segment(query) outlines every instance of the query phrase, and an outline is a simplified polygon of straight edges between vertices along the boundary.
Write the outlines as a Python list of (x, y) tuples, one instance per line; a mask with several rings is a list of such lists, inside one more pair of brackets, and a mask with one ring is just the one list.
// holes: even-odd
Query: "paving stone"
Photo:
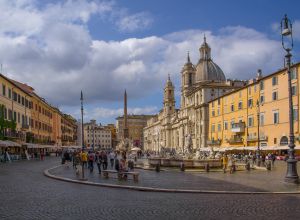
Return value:
[[(59, 181), (45, 177), (42, 170), (57, 165), (60, 159), (48, 157), (46, 161), (24, 161), (0, 165), (0, 195), (1, 199), (0, 208), (0, 219), (94, 219), (195, 219), (266, 219), (270, 218), (275, 219), (298, 219), (300, 214), (299, 206), (300, 202), (300, 196), (296, 195), (240, 195), (206, 194), (164, 193), (142, 192), (129, 190), (97, 187)], [(197, 177), (191, 177), (187, 174), (183, 174), (192, 179)], [(201, 180), (212, 179), (205, 177)]]

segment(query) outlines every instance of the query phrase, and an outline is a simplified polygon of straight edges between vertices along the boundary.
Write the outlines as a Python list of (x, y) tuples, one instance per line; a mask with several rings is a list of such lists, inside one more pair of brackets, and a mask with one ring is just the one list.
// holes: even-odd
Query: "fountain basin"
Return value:
[(179, 166), (183, 163), (186, 168), (204, 168), (207, 163), (209, 164), (210, 168), (221, 168), (222, 166), (221, 160), (217, 159), (207, 159), (203, 160), (185, 159), (179, 159), (161, 158), (149, 158), (148, 161), (149, 165), (152, 166), (159, 164), (163, 167), (181, 167)]

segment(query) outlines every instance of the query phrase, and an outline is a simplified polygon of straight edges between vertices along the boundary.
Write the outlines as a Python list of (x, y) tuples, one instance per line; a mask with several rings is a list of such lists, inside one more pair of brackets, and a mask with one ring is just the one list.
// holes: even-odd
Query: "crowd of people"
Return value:
[(236, 162), (239, 162), (244, 163), (250, 167), (250, 166), (254, 167), (255, 166), (266, 166), (267, 168), (272, 166), (273, 167), (274, 167), (277, 155), (273, 153), (269, 153), (267, 154), (256, 152), (258, 153), (254, 154), (251, 152), (248, 154), (240, 154), (242, 153), (236, 154), (226, 154), (224, 153), (221, 158), (224, 174), (229, 168), (230, 173), (234, 173), (235, 169)]
[(127, 156), (125, 152), (111, 151), (98, 151), (88, 150), (90, 151), (82, 150), (74, 150), (73, 152), (66, 150), (62, 155), (62, 163), (64, 164), (69, 162), (73, 162), (73, 168), (78, 170), (78, 165), (82, 165), (85, 168), (89, 169), (91, 173), (94, 172), (95, 165), (100, 175), (102, 170), (107, 170), (108, 168), (111, 170), (115, 170), (119, 172), (123, 172), (132, 171), (134, 168), (134, 162), (131, 160), (127, 160)]

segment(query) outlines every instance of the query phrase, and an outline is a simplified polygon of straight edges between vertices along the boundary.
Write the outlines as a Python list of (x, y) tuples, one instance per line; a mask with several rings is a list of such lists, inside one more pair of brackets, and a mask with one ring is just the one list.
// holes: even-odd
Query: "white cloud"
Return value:
[[(116, 109), (110, 108), (94, 108), (91, 110), (89, 110), (85, 112), (85, 121), (87, 121), (93, 119), (97, 119), (100, 121), (104, 121), (108, 119), (115, 118), (124, 114), (124, 109), (122, 108), (114, 108)], [(134, 108), (128, 108), (128, 114), (142, 115), (142, 114), (146, 115), (157, 114), (158, 108), (153, 106), (146, 106), (148, 107)], [(77, 112), (77, 116), (79, 119), (79, 112)]]
[[(101, 14), (110, 13), (117, 7), (113, 4), (109, 4), (101, 1), (68, 0), (62, 4), (54, 4), (39, 8), (35, 6), (36, 1), (24, 0), (22, 1), (0, 1), (0, 10), (13, 16), (0, 15), (0, 57), (5, 71), (10, 77), (33, 86), (39, 94), (55, 105), (64, 106), (78, 105), (80, 90), (84, 90), (85, 102), (94, 104), (107, 100), (111, 101), (122, 100), (122, 95), (125, 88), (127, 89), (131, 99), (140, 98), (152, 93), (162, 92), (168, 72), (175, 83), (177, 92), (180, 88), (180, 72), (183, 65), (186, 61), (186, 53), (189, 49), (193, 63), (197, 64), (199, 57), (199, 48), (203, 40), (203, 34), (206, 33), (208, 43), (212, 49), (212, 56), (215, 62), (221, 67), (228, 78), (247, 79), (253, 77), (257, 69), (261, 68), (267, 74), (283, 66), (283, 52), (280, 42), (271, 39), (266, 35), (253, 29), (244, 27), (225, 27), (215, 34), (207, 30), (185, 30), (169, 34), (165, 36), (152, 36), (139, 39), (133, 38), (116, 41), (104, 41), (92, 39), (86, 24), (93, 14)], [(94, 117), (114, 117), (123, 113), (118, 110), (100, 108), (90, 113)], [(132, 111), (141, 114), (147, 114), (147, 107)], [(295, 37), (299, 36), (299, 23), (295, 22)], [(131, 16), (127, 11), (115, 19)], [(143, 21), (133, 21), (133, 28), (136, 24), (142, 27)], [(135, 16), (142, 19), (143, 16)], [(161, 96), (159, 103), (163, 100)]]
[(139, 12), (141, 13), (138, 13), (130, 15), (124, 15), (120, 16), (120, 18), (116, 23), (120, 31), (125, 32), (131, 32), (139, 30), (147, 29), (153, 22), (153, 18), (147, 13), (143, 12)]

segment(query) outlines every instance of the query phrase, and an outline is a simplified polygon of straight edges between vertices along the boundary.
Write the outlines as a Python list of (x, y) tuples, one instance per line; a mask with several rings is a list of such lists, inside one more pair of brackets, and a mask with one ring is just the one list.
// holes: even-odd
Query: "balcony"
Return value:
[(240, 122), (238, 123), (234, 123), (232, 126), (231, 131), (237, 133), (244, 133), (245, 131), (245, 124), (244, 122)]
[(29, 125), (25, 124), (22, 124), (22, 129), (29, 129)]
[(236, 144), (243, 143), (243, 138), (239, 136), (232, 136), (231, 138), (226, 141), (230, 144)]
[(221, 144), (221, 140), (217, 139), (219, 140), (209, 140), (207, 141), (207, 145), (216, 146), (220, 146)]
[[(257, 142), (258, 140), (257, 136), (249, 136), (248, 138), (247, 136), (247, 141), (250, 142)], [(260, 141), (268, 141), (268, 136), (260, 136)]]

